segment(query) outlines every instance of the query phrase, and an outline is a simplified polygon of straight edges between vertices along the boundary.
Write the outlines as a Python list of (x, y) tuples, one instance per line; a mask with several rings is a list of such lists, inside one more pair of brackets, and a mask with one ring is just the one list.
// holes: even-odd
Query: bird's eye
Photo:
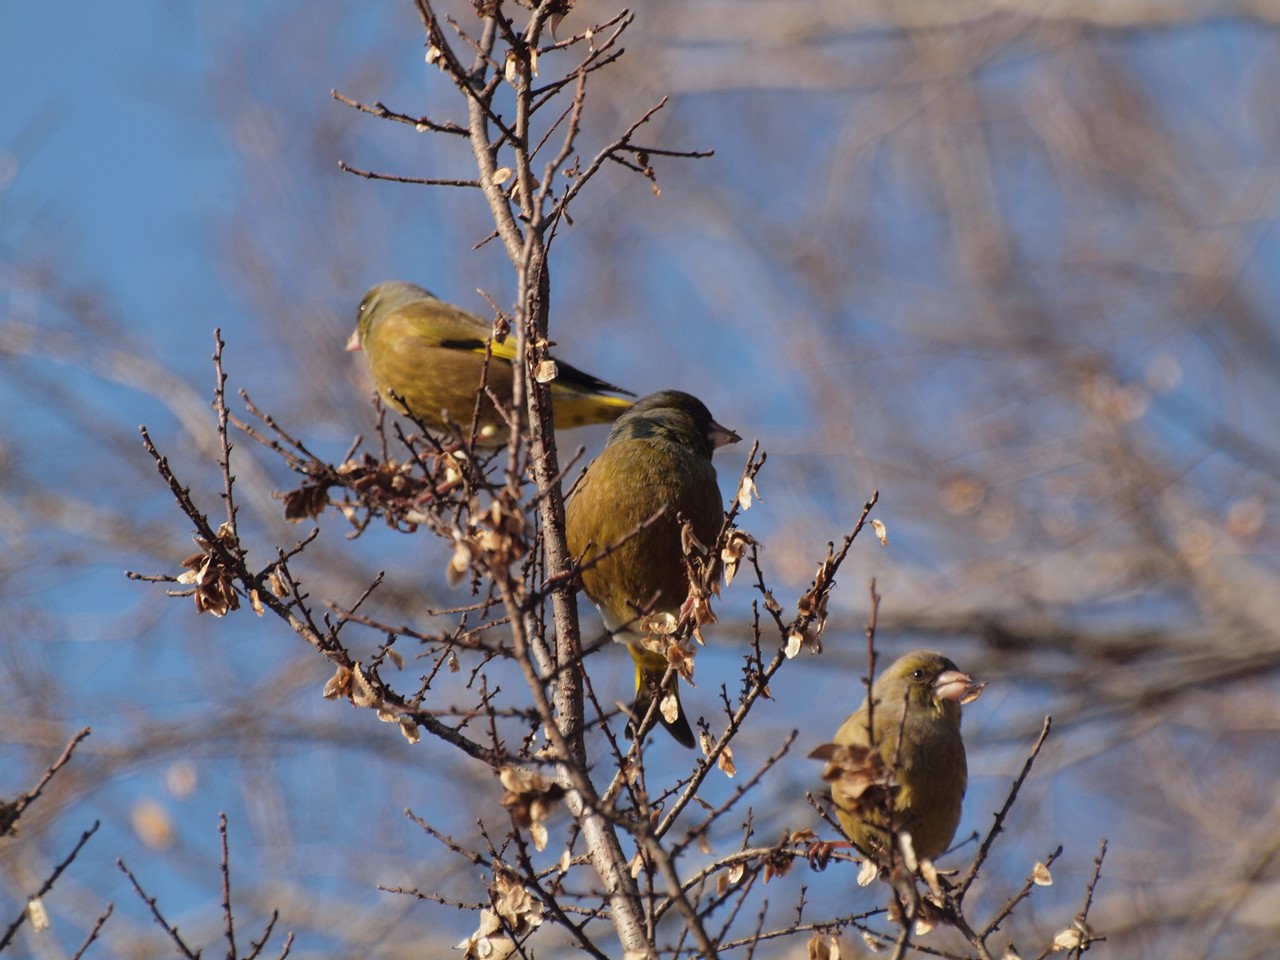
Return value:
[(925, 673), (923, 669), (915, 669), (911, 675), (912, 680), (917, 681), (923, 681), (925, 678)]

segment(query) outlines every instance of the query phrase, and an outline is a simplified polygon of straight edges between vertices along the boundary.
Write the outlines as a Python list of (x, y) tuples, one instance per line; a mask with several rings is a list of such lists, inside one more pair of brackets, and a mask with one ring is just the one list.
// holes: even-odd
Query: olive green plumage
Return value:
[[(681, 542), (681, 523), (687, 519), (697, 540), (709, 547), (714, 543), (724, 515), (711, 454), (716, 447), (739, 440), (738, 435), (718, 424), (699, 399), (678, 391), (661, 391), (640, 399), (615, 422), (601, 455), (588, 468), (566, 507), (566, 531), (569, 550), (585, 562), (582, 577), (585, 592), (600, 610), (605, 626), (627, 645), (636, 664), (636, 700), (632, 710), (635, 721), (643, 717), (668, 666), (665, 657), (638, 645), (643, 636), (635, 621), (643, 613), (667, 612), (677, 617), (690, 589)], [(680, 743), (693, 746), (693, 734), (682, 707), (674, 722), (661, 721)], [(664, 516), (591, 566), (594, 556), (617, 543), (665, 506)], [(677, 693), (677, 677), (673, 674), (663, 693)]]
[[(388, 405), (402, 413), (411, 413), (428, 426), (444, 431), (447, 418), (466, 430), (471, 425), (479, 388), (485, 375), (486, 347), (492, 335), (492, 326), (477, 316), (440, 300), (419, 286), (394, 280), (376, 285), (368, 291), (360, 305), (357, 327), (347, 342), (347, 350), (364, 350), (376, 388)], [(627, 392), (558, 360), (558, 375), (551, 385), (555, 427), (564, 428), (614, 421), (632, 402), (606, 393)], [(516, 344), (513, 336), (500, 343), (493, 342), (486, 375), (489, 389), (498, 399), (511, 397)], [(486, 395), (482, 401), (476, 428), (478, 441), (491, 446), (507, 442), (506, 423)]]
[[(872, 687), (875, 748), (897, 787), (893, 795), (893, 816), (898, 830), (910, 833), (916, 857), (934, 859), (946, 851), (958, 827), (967, 781), (967, 763), (961, 732), (961, 704), (975, 697), (981, 688), (941, 654), (917, 650), (898, 659), (883, 672)], [(871, 747), (867, 721), (868, 707), (867, 700), (843, 722), (830, 743), (812, 754), (832, 761), (823, 777), (831, 782), (837, 817), (847, 836), (864, 852), (883, 862), (885, 858), (885, 808), (883, 803), (868, 803), (858, 796), (857, 776), (846, 780), (829, 772), (841, 763), (833, 747)]]

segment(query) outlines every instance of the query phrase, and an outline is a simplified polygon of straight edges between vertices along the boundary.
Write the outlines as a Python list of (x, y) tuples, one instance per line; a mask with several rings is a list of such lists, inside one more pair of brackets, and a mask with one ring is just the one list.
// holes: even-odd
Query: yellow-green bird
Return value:
[[(638, 622), (642, 614), (669, 613), (678, 619), (690, 587), (682, 546), (682, 523), (688, 521), (697, 540), (709, 547), (715, 542), (724, 514), (711, 454), (717, 447), (740, 440), (739, 435), (717, 423), (703, 403), (685, 392), (666, 390), (641, 398), (615, 422), (601, 455), (591, 463), (565, 508), (568, 549), (583, 562), (583, 589), (599, 609), (607, 629), (628, 646), (636, 667), (636, 699), (631, 711), (635, 725), (645, 716), (667, 670), (667, 658), (640, 645), (645, 635)], [(658, 715), (675, 740), (692, 748), (694, 735), (678, 698), (677, 677), (674, 671), (660, 695), (674, 695), (678, 713), (673, 721)], [(594, 560), (664, 508), (662, 517), (606, 555)]]
[[(376, 389), (388, 405), (401, 413), (410, 413), (430, 427), (444, 431), (449, 420), (468, 430), (472, 422), (478, 389), (484, 381), (498, 398), (511, 397), (516, 344), (514, 336), (501, 343), (491, 342), (492, 326), (478, 316), (442, 301), (421, 287), (405, 282), (391, 281), (372, 286), (360, 304), (357, 326), (345, 344), (348, 351), (364, 350)], [(562, 428), (613, 421), (632, 404), (630, 400), (608, 394), (632, 394), (558, 360), (558, 375), (551, 385), (555, 427)], [(482, 399), (476, 430), (479, 442), (490, 447), (505, 443), (508, 436), (505, 421), (486, 394)], [(486, 349), (492, 351), (485, 375)]]
[(961, 704), (975, 699), (983, 688), (938, 652), (916, 651), (899, 658), (872, 684), (874, 739), (869, 734), (867, 700), (843, 722), (831, 742), (815, 749), (810, 756), (829, 761), (822, 778), (830, 783), (836, 815), (846, 835), (862, 851), (882, 863), (887, 859), (887, 802), (891, 797), (893, 822), (898, 832), (909, 832), (916, 857), (934, 859), (946, 851), (958, 827), (967, 781), (967, 762), (961, 731)]

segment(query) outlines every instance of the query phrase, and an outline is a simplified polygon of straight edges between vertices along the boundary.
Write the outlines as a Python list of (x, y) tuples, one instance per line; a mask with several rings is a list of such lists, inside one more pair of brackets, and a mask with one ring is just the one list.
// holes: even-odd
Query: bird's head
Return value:
[(678, 390), (662, 390), (648, 395), (635, 402), (615, 423), (609, 438), (611, 442), (615, 440), (658, 438), (668, 439), (700, 451), (708, 458), (720, 446), (736, 442), (741, 439), (737, 433), (717, 423), (706, 406), (694, 396)]
[(437, 299), (430, 292), (416, 285), (402, 281), (388, 281), (373, 286), (365, 295), (358, 308), (357, 325), (347, 340), (345, 350), (350, 351), (359, 351), (368, 338), (370, 329), (377, 320), (412, 302), (425, 299)]
[(984, 685), (973, 681), (971, 677), (960, 671), (952, 661), (939, 653), (928, 651), (915, 651), (897, 659), (877, 680), (873, 688), (876, 701), (888, 706), (905, 701), (909, 709), (926, 709), (958, 718), (961, 704), (969, 702), (977, 697)]

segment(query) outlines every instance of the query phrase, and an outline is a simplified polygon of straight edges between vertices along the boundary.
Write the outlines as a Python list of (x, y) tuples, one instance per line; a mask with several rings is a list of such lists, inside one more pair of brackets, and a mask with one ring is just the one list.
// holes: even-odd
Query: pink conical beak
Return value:
[(708, 432), (708, 436), (711, 442), (713, 449), (740, 441), (741, 437), (734, 431), (721, 425), (717, 422), (713, 420), (710, 425)]
[(359, 329), (355, 328), (345, 343), (345, 351), (357, 351), (361, 350), (361, 345), (359, 333)]
[(938, 700), (968, 702), (976, 697), (981, 691), (985, 684), (976, 684), (969, 676), (957, 671), (946, 671), (939, 675), (933, 686), (934, 695)]

